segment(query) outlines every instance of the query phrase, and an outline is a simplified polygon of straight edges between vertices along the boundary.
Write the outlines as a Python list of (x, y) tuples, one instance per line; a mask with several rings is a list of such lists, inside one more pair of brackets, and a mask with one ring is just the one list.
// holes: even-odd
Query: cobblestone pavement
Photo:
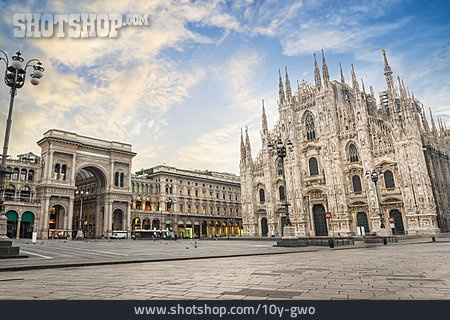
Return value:
[(344, 250), (324, 250), (276, 255), (177, 261), (55, 269), (21, 271), (0, 273), (0, 299), (186, 299), (395, 299), (450, 299), (450, 242), (428, 243), (382, 246)]

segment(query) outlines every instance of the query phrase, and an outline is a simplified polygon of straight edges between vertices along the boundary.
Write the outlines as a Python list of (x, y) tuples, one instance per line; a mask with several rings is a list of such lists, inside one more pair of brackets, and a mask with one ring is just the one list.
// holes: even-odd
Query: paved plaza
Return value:
[[(162, 242), (114, 242), (115, 251), (110, 253), (120, 253), (122, 249), (133, 245), (135, 251), (140, 251), (143, 247), (153, 245), (153, 250), (175, 257), (182, 249), (191, 253), (204, 247), (204, 255), (213, 253), (230, 254), (238, 247), (244, 248), (236, 253), (257, 252), (265, 255), (179, 260), (80, 267), (52, 268), (18, 271), (0, 271), (0, 299), (215, 299), (405, 299), (450, 299), (450, 242), (442, 240), (435, 243), (422, 239), (418, 241), (406, 241), (386, 246), (378, 245), (369, 247), (357, 246), (351, 248), (301, 248), (303, 252), (275, 254), (277, 250), (295, 250), (284, 248), (274, 248), (271, 241), (202, 241), (195, 249), (190, 241), (166, 244)], [(100, 249), (89, 248), (90, 243), (78, 244), (86, 250), (99, 251), (112, 250), (111, 242), (96, 243)], [(49, 256), (63, 253), (48, 248), (64, 245), (57, 241), (44, 244)], [(51, 259), (35, 256), (35, 263)], [(67, 255), (76, 255), (76, 250), (66, 250)], [(4, 260), (2, 265), (8, 262), (12, 265), (12, 260)], [(84, 259), (79, 249), (80, 257), (72, 259)], [(132, 256), (133, 251), (122, 252)]]

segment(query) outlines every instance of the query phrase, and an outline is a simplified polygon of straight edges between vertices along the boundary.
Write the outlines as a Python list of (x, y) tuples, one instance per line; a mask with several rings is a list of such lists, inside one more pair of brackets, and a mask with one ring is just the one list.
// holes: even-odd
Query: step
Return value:
[(20, 247), (0, 247), (0, 257), (4, 257), (6, 256), (11, 257), (20, 255), (19, 254)]
[(12, 241), (10, 240), (0, 240), (0, 247), (11, 247), (12, 245)]

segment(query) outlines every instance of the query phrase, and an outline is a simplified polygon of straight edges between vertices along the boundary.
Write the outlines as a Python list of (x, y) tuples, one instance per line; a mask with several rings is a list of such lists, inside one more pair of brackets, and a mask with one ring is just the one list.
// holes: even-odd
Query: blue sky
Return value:
[[(185, 1), (92, 1), (41, 1), (1, 1), (2, 13), (0, 19), (0, 48), (10, 53), (20, 49), (26, 58), (37, 57), (43, 61), (46, 71), (39, 87), (28, 85), (21, 89), (16, 100), (10, 153), (39, 152), (36, 142), (48, 128), (56, 128), (105, 139), (131, 143), (138, 154), (134, 160), (135, 170), (163, 163), (180, 167), (224, 171), (238, 173), (240, 127), (248, 126), (252, 143), (253, 157), (260, 147), (261, 99), (265, 100), (270, 127), (277, 121), (278, 70), (288, 67), (291, 84), (298, 80), (313, 81), (313, 53), (324, 49), (332, 79), (338, 79), (339, 61), (343, 66), (346, 78), (350, 80), (350, 64), (354, 63), (358, 77), (363, 78), (367, 88), (372, 84), (376, 92), (385, 89), (381, 48), (385, 48), (395, 75), (400, 75), (416, 97), (446, 122), (450, 123), (450, 3), (446, 1), (398, 1), (394, 0), (352, 1), (254, 1), (250, 0), (193, 2)], [(120, 28), (118, 38), (73, 39), (67, 38), (13, 38), (13, 13), (149, 13), (151, 26)], [(8, 89), (4, 86), (0, 93), (2, 134), (8, 103)]]

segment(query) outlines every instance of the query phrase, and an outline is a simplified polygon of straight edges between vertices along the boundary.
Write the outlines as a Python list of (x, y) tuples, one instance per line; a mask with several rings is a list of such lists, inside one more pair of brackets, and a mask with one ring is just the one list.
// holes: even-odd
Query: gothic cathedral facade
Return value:
[[(314, 56), (314, 85), (305, 82), (297, 83), (297, 92), (292, 92), (287, 70), (284, 83), (279, 73), (279, 97), (278, 106), (279, 118), (273, 129), (269, 131), (263, 101), (261, 138), (263, 147), (253, 159), (247, 129), (245, 141), (241, 131), (241, 151), (240, 166), (243, 228), (245, 236), (281, 236), (286, 219), (284, 204), (288, 203), (290, 220), (297, 236), (355, 235), (380, 230), (382, 220), (390, 234), (431, 234), (450, 230), (450, 172), (449, 151), (450, 129), (439, 119), (437, 127), (430, 109), (431, 125), (428, 124), (422, 103), (410, 93), (400, 77), (394, 82), (392, 70), (383, 49), (385, 75), (387, 86), (379, 95), (379, 103), (371, 86), (368, 94), (358, 81), (352, 64), (352, 84), (346, 83), (342, 71), (340, 81), (330, 80), (327, 64), (322, 50), (322, 74)], [(292, 151), (287, 151), (284, 160), (268, 149), (268, 145), (290, 140), (293, 145)], [(371, 181), (373, 171), (380, 179), (376, 182)], [(283, 166), (285, 175), (285, 185), (283, 181)]]

